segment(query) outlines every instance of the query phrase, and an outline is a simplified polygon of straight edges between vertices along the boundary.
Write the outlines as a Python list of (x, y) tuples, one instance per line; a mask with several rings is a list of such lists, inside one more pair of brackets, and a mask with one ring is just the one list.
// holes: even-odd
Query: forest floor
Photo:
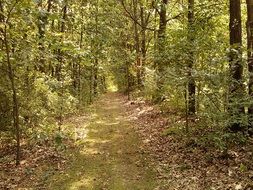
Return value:
[[(100, 98), (82, 114), (73, 116), (66, 119), (63, 126), (63, 132), (72, 134), (73, 139), (64, 141), (65, 151), (60, 151), (54, 147), (46, 144), (29, 147), (23, 147), (23, 159), (20, 166), (16, 168), (13, 161), (9, 163), (5, 160), (13, 160), (13, 157), (6, 156), (0, 159), (0, 189), (21, 189), (70, 190), (145, 190), (220, 190), (226, 189), (253, 190), (253, 143), (251, 138), (247, 144), (230, 147), (227, 156), (223, 157), (222, 151), (213, 146), (211, 140), (206, 138), (209, 132), (202, 129), (192, 130), (187, 136), (180, 127), (174, 127), (184, 125), (184, 118), (176, 111), (170, 110), (169, 113), (164, 114), (152, 105), (140, 100), (128, 101), (126, 97), (116, 93), (108, 93)], [(13, 155), (12, 151), (5, 155)]]

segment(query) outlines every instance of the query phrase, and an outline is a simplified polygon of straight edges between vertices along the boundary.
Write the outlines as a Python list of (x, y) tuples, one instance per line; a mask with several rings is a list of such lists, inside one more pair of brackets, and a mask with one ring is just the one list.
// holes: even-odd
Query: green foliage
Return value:
[(216, 132), (210, 133), (202, 137), (197, 140), (198, 144), (199, 144), (204, 147), (214, 147), (223, 152), (227, 152), (228, 151), (230, 147), (237, 145), (245, 145), (247, 141), (247, 139), (244, 134), (238, 133), (233, 133), (221, 132), (220, 131)]
[(58, 132), (57, 134), (56, 132), (54, 139), (57, 149), (61, 150), (65, 150), (66, 148), (65, 144), (64, 143), (64, 138), (66, 138), (64, 134), (60, 132)]
[[(248, 126), (248, 116), (243, 113), (238, 115), (238, 105), (247, 108), (252, 104), (252, 97), (246, 95), (247, 88), (242, 88), (242, 97), (235, 96), (229, 91), (230, 84), (235, 83), (231, 78), (230, 74), (231, 68), (228, 61), (229, 45), (229, 38), (228, 25), (229, 21), (228, 8), (228, 1), (220, 1), (195, 0), (194, 18), (191, 24), (187, 18), (188, 11), (188, 2), (180, 2), (173, 0), (163, 7), (162, 1), (117, 1), (111, 0), (87, 1), (50, 1), (28, 1), (1, 0), (0, 25), (1, 38), (0, 45), (0, 132), (2, 137), (7, 139), (15, 136), (14, 120), (14, 104), (13, 95), (15, 90), (17, 98), (18, 115), (22, 136), (46, 142), (48, 136), (52, 137), (61, 125), (65, 117), (76, 112), (96, 100), (97, 96), (107, 91), (107, 87), (128, 94), (130, 98), (142, 96), (149, 100), (156, 100), (164, 114), (171, 109), (187, 116), (189, 109), (189, 84), (193, 79), (195, 86), (196, 114), (194, 119), (201, 119), (207, 129), (215, 127), (217, 134), (211, 134), (210, 140), (220, 149), (226, 149), (232, 139), (242, 140), (247, 135), (235, 136), (227, 132), (227, 127), (234, 123), (239, 123), (244, 131)], [(177, 133), (178, 129), (185, 128), (184, 123), (177, 124), (166, 133)], [(160, 12), (163, 8), (167, 10), (165, 25), (161, 26), (162, 20)], [(243, 77), (244, 87), (248, 82), (249, 75), (246, 71)], [(243, 65), (246, 69), (246, 54), (243, 54)], [(243, 10), (243, 20), (247, 11)], [(11, 81), (10, 71), (14, 72)], [(194, 64), (189, 68), (189, 61)]]
[(181, 123), (179, 122), (171, 122), (171, 124), (172, 126), (167, 129), (163, 132), (163, 135), (170, 135), (181, 136), (185, 134), (184, 131), (185, 126)]
[(242, 172), (246, 172), (248, 170), (247, 166), (242, 163), (240, 165), (240, 171)]
[[(105, 13), (103, 7), (105, 6), (104, 2), (97, 4), (93, 1), (87, 2), (74, 2), (52, 1), (50, 6), (47, 1), (10, 1), (2, 0), (1, 5), (5, 19), (0, 21), (1, 30), (0, 65), (0, 123), (1, 141), (5, 137), (9, 138), (14, 136), (15, 132), (13, 126), (12, 109), (14, 103), (12, 99), (11, 83), (8, 70), (6, 48), (4, 42), (6, 41), (11, 50), (10, 53), (10, 62), (14, 75), (14, 83), (17, 94), (19, 113), (19, 123), (23, 136), (34, 139), (39, 142), (47, 141), (55, 132), (64, 118), (92, 102), (96, 92), (103, 93), (106, 85), (104, 79), (108, 72), (104, 68), (108, 60), (106, 49), (108, 41), (104, 39), (110, 38), (109, 31), (110, 30), (103, 18)], [(6, 37), (2, 35), (6, 25)], [(67, 6), (66, 13), (62, 12), (64, 6)], [(98, 59), (98, 65), (94, 62), (94, 58)]]

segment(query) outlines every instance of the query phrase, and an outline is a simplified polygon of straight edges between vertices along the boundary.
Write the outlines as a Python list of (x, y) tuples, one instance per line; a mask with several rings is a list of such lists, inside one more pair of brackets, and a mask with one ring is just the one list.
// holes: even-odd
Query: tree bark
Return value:
[(40, 56), (39, 61), (39, 65), (38, 67), (41, 72), (45, 72), (45, 56), (44, 58), (45, 51), (44, 42), (46, 26), (47, 17), (43, 11), (43, 0), (40, 0), (38, 3), (39, 10), (38, 21), (38, 29), (39, 41), (38, 45), (40, 53), (39, 56)]
[(47, 10), (46, 8), (47, 13), (43, 10), (43, 0), (39, 0), (38, 3), (39, 10), (38, 21), (37, 28), (38, 26), (38, 32), (39, 40), (38, 47), (40, 52), (39, 57), (40, 55), (38, 69), (42, 72), (46, 72), (47, 68), (46, 70), (45, 49), (45, 45), (44, 41), (46, 32), (46, 26), (48, 22), (48, 15), (46, 15), (51, 11), (52, 5), (52, 0), (48, 0), (47, 3)]
[[(61, 81), (62, 75), (61, 77), (62, 73), (61, 74), (63, 58), (63, 53), (61, 49), (56, 50), (58, 51), (58, 63), (56, 67), (55, 71), (56, 79), (57, 77), (58, 81)], [(59, 29), (62, 34), (62, 36), (65, 32), (65, 24), (67, 17), (67, 11), (68, 7), (67, 5), (67, 1), (64, 1), (64, 5), (62, 11), (63, 11), (62, 16), (60, 27)], [(61, 38), (61, 42), (63, 42), (63, 35)]]
[(157, 90), (155, 98), (155, 102), (159, 103), (159, 102), (163, 101), (163, 98), (165, 81), (166, 67), (164, 58), (165, 50), (166, 44), (165, 46), (166, 41), (166, 37), (167, 17), (167, 8), (168, 0), (163, 0), (161, 3), (160, 8), (160, 12), (158, 12), (159, 16), (159, 27), (157, 41), (157, 51), (155, 60), (155, 64), (157, 75)]
[(141, 77), (142, 83), (140, 87), (144, 86), (143, 85), (145, 74), (144, 71), (144, 66), (146, 65), (146, 61), (147, 45), (147, 29), (146, 29), (148, 24), (149, 18), (149, 16), (148, 15), (146, 19), (146, 16), (145, 11), (142, 4), (141, 5), (140, 11), (141, 19), (141, 56), (142, 54), (141, 61), (141, 69), (140, 67)]
[(196, 111), (196, 83), (193, 75), (194, 61), (195, 63), (194, 52), (194, 10), (194, 0), (188, 0), (188, 41), (189, 45), (188, 60), (188, 111), (189, 115), (195, 115)]
[[(3, 15), (4, 9), (3, 10), (4, 5), (3, 7), (3, 3), (4, 2), (0, 1), (0, 23), (4, 23), (4, 13)], [(4, 40), (1, 39), (1, 46), (0, 44), (1, 49), (3, 49), (5, 45), (4, 44)], [(0, 28), (0, 33), (4, 33), (4, 29), (2, 28)]]
[[(81, 90), (82, 90), (81, 77), (82, 68), (81, 63), (81, 57), (78, 61), (78, 67), (77, 76), (78, 74), (77, 79), (78, 86), (77, 89), (78, 95), (79, 105), (83, 104), (82, 103), (82, 99)], [(83, 47), (83, 26), (81, 27), (80, 36), (80, 42), (79, 46), (81, 50)]]
[(95, 59), (93, 71), (94, 77), (93, 83), (94, 81), (93, 87), (94, 89), (93, 90), (95, 98), (98, 94), (98, 67), (99, 61), (98, 63), (98, 58), (96, 57)]
[[(139, 34), (138, 25), (135, 21), (134, 23), (134, 30), (135, 42), (136, 58), (136, 64), (137, 76), (136, 74), (137, 81), (137, 85), (139, 89), (141, 88), (142, 84), (142, 75), (141, 73), (142, 67), (140, 47), (140, 39)], [(137, 12), (138, 4), (137, 0), (133, 0), (133, 16), (136, 21), (138, 19)]]
[(11, 62), (10, 53), (10, 49), (8, 35), (8, 28), (7, 30), (8, 21), (6, 21), (4, 31), (4, 40), (6, 55), (6, 60), (8, 68), (8, 76), (11, 83), (12, 96), (13, 104), (13, 124), (15, 129), (16, 137), (16, 165), (19, 165), (20, 163), (20, 157), (21, 153), (20, 146), (20, 133), (19, 114), (19, 105), (17, 96), (17, 92), (16, 87), (14, 73), (13, 68)]
[(247, 0), (247, 42), (248, 58), (248, 62), (249, 80), (249, 87), (248, 85), (249, 90), (249, 94), (251, 102), (249, 108), (248, 107), (249, 121), (249, 132), (253, 134), (253, 130), (252, 132), (253, 126), (253, 0)]
[(231, 48), (229, 57), (230, 67), (230, 74), (229, 97), (229, 103), (228, 110), (231, 120), (230, 118), (229, 126), (230, 130), (237, 132), (238, 131), (242, 131), (243, 127), (241, 121), (242, 114), (244, 114), (244, 107), (240, 102), (244, 94), (243, 83), (242, 78), (243, 80), (242, 52), (241, 48), (242, 44), (242, 35), (241, 12), (241, 1), (239, 0), (230, 0), (230, 26), (229, 24), (230, 32), (230, 44)]
[(90, 69), (90, 74), (89, 85), (90, 89), (89, 90), (89, 103), (92, 103), (93, 101), (93, 88), (94, 90), (93, 86), (94, 82), (93, 84), (93, 77), (94, 79), (93, 75), (94, 71), (93, 73), (93, 66), (91, 66)]
[[(63, 53), (61, 49), (58, 49), (58, 63), (56, 67), (56, 71), (55, 72), (57, 80), (59, 81), (61, 85), (59, 91), (59, 96), (61, 99), (61, 103), (59, 117), (59, 131), (61, 130), (61, 126), (63, 122), (63, 96), (64, 90), (63, 83), (62, 68), (64, 60), (63, 59)], [(64, 36), (63, 35), (65, 32), (66, 22), (65, 24), (67, 17), (67, 13), (68, 7), (67, 0), (63, 2), (64, 4), (63, 8), (62, 19), (60, 27), (60, 32), (62, 33), (61, 42), (62, 44)]]
[[(98, 76), (99, 60), (98, 55), (99, 51), (98, 53), (99, 45), (97, 41), (95, 43), (95, 56), (93, 72), (94, 79), (93, 83), (94, 81), (93, 88), (94, 96), (96, 97), (98, 94)], [(96, 0), (96, 4), (95, 7), (96, 5), (95, 21), (95, 35), (97, 40), (99, 34), (97, 33), (99, 32), (98, 29), (98, 14), (99, 10), (98, 8), (99, 4), (98, 0)]]

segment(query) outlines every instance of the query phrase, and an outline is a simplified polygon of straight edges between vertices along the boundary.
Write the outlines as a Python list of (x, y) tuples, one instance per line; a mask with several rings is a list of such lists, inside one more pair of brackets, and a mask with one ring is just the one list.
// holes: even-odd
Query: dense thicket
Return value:
[(161, 105), (167, 109), (171, 107), (186, 115), (187, 121), (200, 119), (204, 126), (216, 127), (225, 131), (240, 131), (247, 135), (247, 129), (252, 127), (252, 8), (253, 4), (251, 0), (242, 3), (238, 0), (223, 1), (193, 0), (184, 1), (150, 0), (82, 0), (78, 1), (68, 0), (0, 0), (0, 100), (0, 125), (1, 141), (11, 143), (16, 140), (17, 160), (18, 165), (20, 158), (20, 144), (23, 140), (46, 138), (49, 133), (55, 133), (60, 131), (63, 118), (81, 109), (92, 102), (97, 96), (116, 85), (119, 90), (128, 94), (129, 98), (141, 96)]

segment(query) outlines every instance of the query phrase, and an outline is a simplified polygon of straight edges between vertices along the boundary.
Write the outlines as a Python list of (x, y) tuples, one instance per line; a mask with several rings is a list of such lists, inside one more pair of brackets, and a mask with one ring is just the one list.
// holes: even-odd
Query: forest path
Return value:
[(155, 189), (156, 183), (155, 173), (151, 168), (152, 163), (146, 155), (139, 150), (142, 144), (131, 123), (131, 118), (127, 110), (125, 97), (116, 93), (108, 93), (96, 102), (91, 108), (91, 117), (88, 122), (84, 121), (83, 125), (84, 131), (88, 131), (87, 134), (79, 151), (75, 151), (72, 156), (73, 160), (64, 172), (50, 179), (49, 185), (49, 189), (55, 190), (59, 189), (64, 190), (92, 190), (151, 190)]

